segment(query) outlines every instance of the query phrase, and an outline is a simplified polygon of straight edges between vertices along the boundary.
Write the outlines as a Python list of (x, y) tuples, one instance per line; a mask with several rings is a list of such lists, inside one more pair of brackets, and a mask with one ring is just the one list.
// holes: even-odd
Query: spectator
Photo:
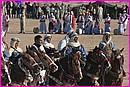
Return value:
[(110, 25), (110, 21), (111, 19), (108, 13), (106, 18), (105, 19), (105, 23), (104, 21), (105, 27), (105, 32), (110, 32), (111, 30)]
[(85, 19), (83, 13), (80, 13), (80, 14), (77, 19), (76, 24), (77, 22), (77, 27), (79, 30), (80, 28), (82, 32), (81, 35), (83, 32), (85, 21)]
[(20, 16), (20, 32), (18, 33), (25, 33), (25, 16), (23, 12)]
[(100, 5), (98, 9), (98, 18), (101, 22), (103, 18), (103, 9), (101, 5)]
[(92, 33), (95, 34), (99, 34), (100, 32), (99, 33), (100, 29), (100, 24), (98, 18), (95, 22), (94, 29), (93, 27)]
[(68, 33), (66, 32), (72, 29), (72, 15), (70, 14), (70, 10), (65, 17), (65, 27), (63, 31), (65, 32), (63, 33)]
[(58, 20), (57, 18), (57, 23), (55, 25), (53, 29), (53, 33), (54, 32), (57, 34), (61, 34), (62, 31), (61, 30), (62, 25), (59, 18)]
[(85, 31), (85, 34), (92, 34), (92, 26), (93, 28), (92, 16), (91, 17), (90, 13), (88, 13), (88, 20), (86, 20), (85, 29), (84, 27)]
[(49, 25), (49, 33), (52, 33), (53, 29), (55, 25), (56, 21), (55, 17), (53, 13), (50, 14)]
[(117, 7), (117, 3), (114, 7), (114, 12), (115, 12), (114, 16), (116, 17), (113, 18), (117, 19), (117, 14), (118, 12)]
[(123, 15), (123, 22), (124, 32), (126, 30), (128, 21), (129, 16), (128, 15), (126, 11), (124, 9), (123, 13), (122, 17)]
[(46, 18), (44, 14), (42, 13), (41, 17), (40, 18), (40, 31), (43, 35), (44, 32), (46, 34), (47, 33), (46, 26)]
[(119, 18), (118, 22), (119, 26), (118, 25), (119, 34), (123, 34), (124, 32), (123, 19), (123, 17), (121, 13), (119, 13)]
[(4, 16), (3, 14), (3, 31), (8, 32), (9, 30), (9, 23), (10, 19), (8, 14), (6, 12)]

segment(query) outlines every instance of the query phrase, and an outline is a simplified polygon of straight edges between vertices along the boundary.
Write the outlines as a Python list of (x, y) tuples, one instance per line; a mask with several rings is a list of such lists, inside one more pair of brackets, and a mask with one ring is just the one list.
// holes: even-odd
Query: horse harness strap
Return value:
[(86, 71), (82, 72), (87, 76), (88, 76), (93, 79), (95, 80), (94, 76), (95, 77), (98, 77), (96, 75), (89, 73)]
[(75, 80), (75, 77), (71, 75), (68, 75), (65, 71), (61, 65), (60, 61), (59, 64), (62, 70), (66, 77), (70, 78), (74, 80)]
[(31, 74), (30, 74), (29, 70), (26, 69), (26, 67), (23, 67), (21, 61), (22, 61), (21, 57), (19, 60), (18, 58), (18, 65), (21, 70), (25, 73), (27, 77), (31, 77), (32, 78)]
[(55, 77), (51, 75), (49, 75), (50, 78), (58, 84), (60, 85), (64, 85), (63, 82), (62, 82), (58, 79)]
[(116, 78), (119, 78), (118, 74), (112, 71), (110, 71), (108, 72)]

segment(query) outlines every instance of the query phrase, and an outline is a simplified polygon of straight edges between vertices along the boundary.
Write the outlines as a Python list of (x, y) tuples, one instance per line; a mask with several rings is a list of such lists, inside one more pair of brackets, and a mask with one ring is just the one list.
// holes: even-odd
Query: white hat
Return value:
[(44, 36), (44, 40), (45, 40), (48, 38), (53, 36), (51, 34), (47, 34)]
[(76, 32), (72, 34), (71, 37), (76, 38), (74, 37), (79, 37), (77, 33)]
[(110, 32), (105, 32), (104, 35), (108, 34), (111, 35)]
[(72, 29), (68, 31), (67, 34), (69, 38), (71, 37), (74, 32), (74, 30)]
[(126, 13), (126, 10), (124, 10), (123, 13)]
[(16, 42), (20, 42), (20, 39), (18, 38), (11, 38), (10, 45), (10, 47), (14, 47), (16, 43)]

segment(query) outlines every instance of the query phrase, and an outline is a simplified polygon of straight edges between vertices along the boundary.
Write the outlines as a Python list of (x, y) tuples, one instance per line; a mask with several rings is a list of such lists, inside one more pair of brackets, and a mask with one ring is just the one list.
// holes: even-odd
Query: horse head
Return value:
[(72, 53), (69, 55), (72, 55), (71, 59), (72, 57), (72, 65), (73, 73), (77, 76), (79, 77), (76, 79), (81, 80), (83, 77), (80, 64), (81, 53), (78, 49), (74, 48), (72, 48)]
[(40, 67), (36, 62), (29, 54), (25, 53), (21, 53), (20, 56), (22, 57), (18, 60), (18, 64), (20, 61), (22, 65), (23, 64), (28, 70), (32, 70), (34, 74), (40, 73), (39, 72), (41, 68)]
[(123, 63), (124, 65), (124, 57), (122, 53), (124, 49), (123, 47), (121, 50), (119, 49), (113, 51), (112, 54), (112, 58), (111, 62), (112, 66), (112, 70), (117, 73), (120, 74), (122, 69), (121, 70)]
[(40, 50), (35, 50), (35, 51), (30, 49), (32, 48), (29, 46), (27, 47), (26, 45), (26, 49), (27, 51), (26, 52), (30, 54), (42, 68), (44, 68), (48, 69), (52, 72), (54, 72), (58, 70), (58, 67), (54, 62), (46, 53), (42, 52), (38, 51)]
[(100, 50), (100, 48), (96, 46), (93, 50), (88, 52), (87, 61), (85, 69), (86, 74), (85, 72), (86, 76), (90, 77), (92, 82), (94, 82), (98, 80), (101, 76), (102, 75), (106, 74), (103, 72), (105, 72), (107, 68), (108, 70), (111, 66), (105, 55), (102, 50), (101, 48)]

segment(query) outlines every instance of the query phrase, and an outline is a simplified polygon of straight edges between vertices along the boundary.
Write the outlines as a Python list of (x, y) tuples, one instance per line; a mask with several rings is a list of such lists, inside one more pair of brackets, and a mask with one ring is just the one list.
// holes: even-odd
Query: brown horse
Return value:
[(71, 54), (70, 52), (70, 55), (66, 56), (67, 57), (62, 58), (58, 61), (56, 61), (56, 65), (57, 64), (59, 68), (57, 69), (59, 70), (54, 73), (51, 73), (49, 77), (50, 77), (49, 81), (49, 85), (54, 86), (54, 85), (63, 86), (68, 85), (70, 86), (77, 85), (77, 81), (78, 82), (83, 78), (81, 69), (80, 65), (80, 61), (79, 61), (81, 56), (81, 52), (80, 51), (76, 51), (73, 47)]
[[(33, 60), (37, 60), (36, 61), (42, 69), (42, 71), (40, 71), (40, 75), (35, 77), (35, 84), (37, 81), (38, 84), (36, 85), (47, 85), (48, 83), (43, 84), (45, 81), (45, 79), (47, 83), (48, 81), (49, 76), (48, 78), (48, 76), (50, 72), (53, 73), (57, 71), (58, 69), (58, 67), (50, 57), (44, 53), (40, 52), (38, 51), (40, 50), (32, 50), (30, 46), (27, 47), (26, 45), (26, 53), (28, 53), (35, 59)], [(39, 76), (41, 80), (39, 82)], [(41, 72), (46, 72), (44, 74)]]
[(25, 53), (22, 53), (19, 55), (20, 57), (17, 62), (13, 65), (11, 67), (11, 73), (10, 74), (12, 82), (11, 85), (17, 84), (22, 85), (26, 85), (28, 84), (24, 84), (25, 80), (29, 82), (31, 81), (32, 83), (33, 79), (30, 79), (30, 77), (36, 74), (38, 74), (39, 70), (40, 72), (40, 67), (39, 66), (36, 62), (29, 54)]
[(102, 74), (103, 74), (103, 70), (107, 67), (109, 67), (109, 63), (105, 56), (106, 55), (104, 55), (102, 50), (96, 46), (93, 50), (94, 51), (89, 51), (89, 52), (86, 59), (87, 59), (86, 64), (83, 70), (82, 69), (83, 74), (83, 78), (78, 84), (78, 85), (83, 86), (98, 86), (101, 84), (98, 83), (98, 79), (103, 77), (99, 76)]
[(27, 47), (26, 45), (26, 53), (29, 53), (39, 65), (43, 68), (51, 69), (49, 70), (52, 72), (54, 72), (58, 70), (58, 67), (54, 62), (47, 54), (43, 53), (42, 53), (37, 50), (34, 51), (33, 49), (32, 51), (30, 46)]
[(110, 62), (112, 67), (110, 71), (109, 70), (108, 74), (105, 75), (105, 85), (106, 85), (109, 86), (107, 85), (112, 86), (121, 86), (123, 81), (123, 76), (124, 78), (125, 74), (123, 67), (124, 61), (124, 56), (122, 55), (122, 51), (125, 49), (123, 48), (120, 50), (118, 49), (112, 52), (112, 59), (111, 57)]

